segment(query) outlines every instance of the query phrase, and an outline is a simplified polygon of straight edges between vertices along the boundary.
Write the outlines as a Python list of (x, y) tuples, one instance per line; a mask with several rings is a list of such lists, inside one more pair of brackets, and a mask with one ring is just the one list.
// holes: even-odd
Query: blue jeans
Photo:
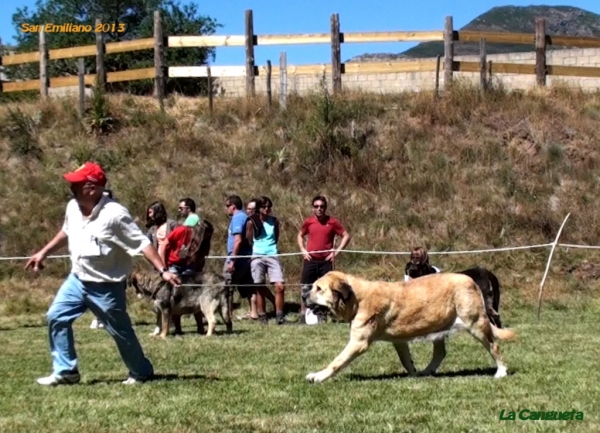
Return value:
[(105, 328), (109, 334), (115, 341), (121, 356), (129, 371), (129, 376), (138, 379), (146, 379), (153, 375), (153, 366), (145, 356), (132, 326), (130, 318), (126, 310), (126, 282), (110, 283), (82, 282), (74, 274), (70, 274), (61, 287), (47, 313), (50, 347), (53, 363), (53, 374), (60, 375), (77, 371), (77, 358), (75, 350), (72, 323), (78, 318), (89, 308), (99, 320), (105, 324)]

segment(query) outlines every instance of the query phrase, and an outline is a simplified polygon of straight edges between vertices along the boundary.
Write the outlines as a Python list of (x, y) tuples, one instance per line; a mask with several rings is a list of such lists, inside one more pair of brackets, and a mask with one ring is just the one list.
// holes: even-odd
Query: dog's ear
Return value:
[(352, 293), (352, 288), (346, 280), (338, 279), (332, 284), (331, 289), (334, 292), (338, 293), (342, 300), (346, 303), (349, 299)]

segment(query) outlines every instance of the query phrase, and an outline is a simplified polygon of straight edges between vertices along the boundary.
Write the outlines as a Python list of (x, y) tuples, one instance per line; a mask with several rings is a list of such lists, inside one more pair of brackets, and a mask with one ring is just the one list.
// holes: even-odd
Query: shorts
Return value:
[(237, 288), (239, 293), (242, 298), (249, 298), (256, 292), (256, 288), (251, 286), (254, 282), (253, 281), (249, 259), (245, 258), (239, 258), (235, 260), (233, 274), (229, 274), (227, 260), (225, 261), (223, 271), (223, 277), (233, 286), (238, 286)]
[(191, 268), (187, 268), (183, 266), (179, 265), (171, 265), (168, 267), (168, 271), (175, 274), (179, 276), (191, 276), (195, 275), (195, 271)]
[(301, 284), (306, 285), (312, 285), (315, 281), (329, 272), (333, 270), (333, 261), (321, 260), (317, 260), (313, 259), (309, 261), (304, 260), (301, 274)]
[(251, 271), (253, 280), (255, 284), (265, 284), (265, 277), (268, 273), (270, 283), (284, 282), (284, 274), (278, 257), (274, 256), (254, 256), (251, 261)]

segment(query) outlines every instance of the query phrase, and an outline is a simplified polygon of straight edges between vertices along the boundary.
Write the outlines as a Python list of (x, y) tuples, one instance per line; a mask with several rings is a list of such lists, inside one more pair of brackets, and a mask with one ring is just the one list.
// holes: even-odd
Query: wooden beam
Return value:
[(154, 66), (149, 68), (137, 69), (133, 69), (124, 71), (110, 72), (107, 75), (107, 81), (108, 83), (128, 81), (132, 81), (146, 79), (155, 79), (155, 70)]
[(546, 86), (546, 20), (542, 18), (537, 18), (535, 24), (535, 40), (536, 62), (535, 66), (536, 74), (536, 82), (538, 86)]
[(37, 52), (24, 53), (2, 56), (2, 62), (3, 66), (15, 65), (27, 63), (33, 63), (39, 61), (39, 52), (35, 51)]
[(483, 91), (486, 91), (488, 86), (487, 85), (486, 72), (487, 74), (487, 66), (486, 45), (486, 41), (484, 37), (480, 41), (480, 86)]
[(331, 14), (331, 62), (333, 93), (340, 93), (342, 89), (342, 80), (341, 45), (340, 27), (339, 18), (339, 14)]
[(40, 93), (43, 98), (47, 97), (49, 92), (48, 88), (50, 83), (49, 84), (48, 65), (48, 53), (46, 39), (46, 34), (43, 28), (39, 33), (39, 51), (40, 55), (39, 70), (39, 75)]
[(154, 11), (154, 67), (155, 71), (154, 88), (154, 92), (159, 104), (160, 111), (164, 111), (165, 82), (164, 69), (164, 46), (163, 25), (160, 11)]
[(584, 77), (600, 78), (600, 68), (598, 67), (567, 66), (551, 65), (547, 65), (547, 71), (548, 75), (559, 76)]
[(600, 38), (596, 37), (590, 37), (568, 36), (556, 36), (546, 35), (547, 44), (552, 45), (565, 46), (581, 48), (600, 48)]
[(343, 37), (345, 43), (394, 42), (416, 42), (439, 41), (444, 41), (444, 31), (391, 31), (389, 32), (344, 32)]
[(29, 91), (27, 90), (39, 90), (40, 84), (39, 80), (27, 80), (29, 81), (24, 81), (8, 82), (4, 83), (3, 87), (3, 91), (6, 92)]
[(209, 36), (168, 36), (168, 47), (208, 47), (231, 46), (245, 46), (245, 35), (216, 36), (213, 35)]
[[(531, 64), (496, 63), (494, 61), (493, 66), (493, 70), (494, 74), (520, 74), (535, 75), (535, 65)], [(459, 72), (480, 73), (480, 62), (455, 61), (454, 64), (454, 71)]]
[[(207, 66), (195, 66), (193, 67), (181, 66), (175, 67), (168, 67), (168, 76), (173, 78), (188, 77), (208, 77)], [(211, 77), (244, 77), (246, 74), (246, 66), (211, 66)]]
[(453, 76), (454, 50), (454, 43), (453, 16), (446, 16), (445, 20), (444, 41), (444, 87), (447, 88), (451, 87)]
[(250, 9), (245, 11), (245, 40), (246, 62), (246, 96), (255, 96), (255, 68), (254, 45), (255, 45), (253, 23), (253, 13)]
[[(101, 89), (104, 89), (107, 78), (106, 73), (104, 66), (104, 59), (105, 49), (104, 38), (104, 34), (100, 32), (95, 33), (96, 39), (96, 77), (97, 81), (96, 85)], [(96, 19), (95, 23), (96, 27), (101, 25), (101, 19)]]
[(533, 45), (534, 43), (534, 34), (524, 33), (493, 32), (489, 31), (473, 31), (461, 30), (456, 32), (457, 36), (455, 40), (463, 42), (479, 42), (482, 38), (486, 39), (486, 43), (518, 44)]
[(257, 45), (284, 45), (307, 44), (323, 44), (330, 43), (330, 35), (326, 33), (317, 33), (315, 34), (292, 34), (270, 35), (256, 35)]
[(417, 61), (382, 62), (368, 62), (346, 63), (344, 66), (346, 75), (351, 74), (393, 73), (422, 72), (431, 72), (436, 71), (436, 67), (437, 61), (433, 60), (421, 60)]
[(144, 39), (139, 39), (127, 41), (109, 43), (105, 44), (105, 54), (111, 54), (125, 52), (145, 50), (154, 49), (154, 38), (146, 38)]

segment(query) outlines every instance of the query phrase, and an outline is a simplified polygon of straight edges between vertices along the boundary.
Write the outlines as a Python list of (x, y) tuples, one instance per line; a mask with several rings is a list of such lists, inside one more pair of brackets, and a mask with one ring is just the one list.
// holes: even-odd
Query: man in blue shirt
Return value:
[[(249, 302), (256, 289), (253, 285), (253, 280), (250, 265), (250, 257), (252, 253), (252, 249), (246, 238), (246, 225), (248, 220), (248, 216), (243, 210), (243, 203), (241, 198), (236, 195), (232, 195), (226, 198), (225, 204), (227, 213), (231, 218), (230, 224), (228, 229), (227, 250), (228, 259), (225, 262), (223, 272), (224, 278), (237, 288), (242, 298), (247, 298)], [(246, 257), (237, 257), (239, 256), (248, 256)]]

